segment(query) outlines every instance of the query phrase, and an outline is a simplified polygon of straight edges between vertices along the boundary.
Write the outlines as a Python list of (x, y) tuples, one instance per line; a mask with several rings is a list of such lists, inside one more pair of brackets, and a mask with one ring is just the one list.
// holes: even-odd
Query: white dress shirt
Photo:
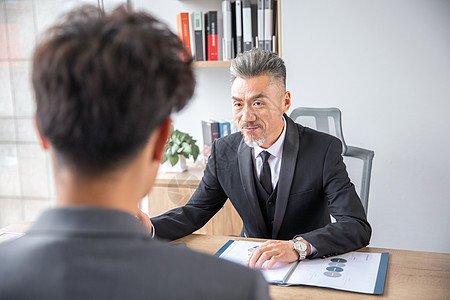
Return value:
[(268, 160), (269, 167), (270, 165), (272, 185), (273, 189), (276, 187), (279, 177), (281, 165), (283, 148), (285, 139), (286, 131), (286, 121), (283, 116), (284, 123), (284, 127), (282, 132), (280, 136), (273, 145), (268, 148), (269, 149), (264, 149), (258, 146), (252, 148), (252, 155), (253, 161), (258, 179), (260, 178), (263, 162), (262, 158), (259, 154), (263, 151), (268, 151), (271, 155)]

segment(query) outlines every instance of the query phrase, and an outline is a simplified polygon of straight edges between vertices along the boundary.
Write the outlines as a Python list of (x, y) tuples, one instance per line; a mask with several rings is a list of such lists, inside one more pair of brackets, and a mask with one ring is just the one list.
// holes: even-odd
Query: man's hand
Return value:
[(139, 209), (138, 208), (136, 215), (136, 216), (143, 225), (147, 230), (150, 233), (148, 234), (152, 234), (152, 227), (153, 227), (151, 222), (149, 216), (143, 212)]
[[(278, 262), (290, 263), (298, 260), (299, 256), (298, 252), (294, 249), (293, 245), (293, 241), (270, 240), (264, 243), (253, 251), (249, 258), (247, 263), (249, 267), (256, 268), (262, 268), (263, 264), (268, 260), (269, 260), (266, 267), (270, 269)], [(311, 250), (309, 243), (304, 240), (308, 247), (308, 255)]]

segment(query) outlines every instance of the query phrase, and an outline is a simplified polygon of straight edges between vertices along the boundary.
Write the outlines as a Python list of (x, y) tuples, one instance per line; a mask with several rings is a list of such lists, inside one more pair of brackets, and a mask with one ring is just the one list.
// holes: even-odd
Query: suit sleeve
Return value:
[(151, 218), (152, 223), (154, 226), (156, 236), (164, 239), (173, 240), (190, 234), (204, 226), (216, 213), (224, 204), (227, 199), (227, 197), (220, 184), (217, 177), (217, 156), (216, 141), (211, 146), (211, 153), (206, 166), (202, 180), (191, 198), (185, 206), (179, 207), (171, 210), (157, 217)]
[(312, 257), (320, 257), (334, 255), (358, 249), (365, 246), (369, 243), (371, 234), (371, 228), (366, 218), (365, 212), (353, 185), (350, 180), (341, 154), (342, 145), (338, 139), (333, 139), (329, 145), (324, 161), (322, 173), (323, 183), (323, 188), (328, 204), (329, 213), (336, 219), (336, 223), (331, 223), (323, 227), (301, 235), (306, 240), (312, 244), (317, 249), (317, 253)]

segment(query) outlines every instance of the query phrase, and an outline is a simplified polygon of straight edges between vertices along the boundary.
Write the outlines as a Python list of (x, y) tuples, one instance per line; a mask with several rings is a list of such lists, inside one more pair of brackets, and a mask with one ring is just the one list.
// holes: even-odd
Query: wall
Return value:
[(450, 234), (450, 196), (446, 193), (450, 179), (450, 163), (447, 157), (450, 149), (448, 112), (450, 104), (450, 1), (442, 0), (423, 1), (419, 0), (373, 1), (288, 1), (283, 5), (283, 56), (288, 67), (288, 87), (293, 93), (293, 106), (338, 107), (343, 111), (344, 134), (348, 144), (364, 147), (375, 151), (369, 203), (369, 220), (373, 227), (372, 246), (444, 252), (450, 253), (450, 242), (447, 238)]

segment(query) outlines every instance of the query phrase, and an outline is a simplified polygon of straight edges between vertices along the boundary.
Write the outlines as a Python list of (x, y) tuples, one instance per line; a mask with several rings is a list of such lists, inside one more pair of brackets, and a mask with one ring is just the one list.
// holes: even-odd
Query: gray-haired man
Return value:
[[(214, 144), (201, 182), (188, 204), (151, 219), (151, 223), (141, 215), (141, 219), (150, 228), (153, 223), (156, 235), (162, 238), (175, 239), (191, 233), (200, 228), (230, 199), (243, 221), (242, 236), (272, 239), (253, 252), (247, 264), (252, 267), (260, 267), (269, 259), (268, 268), (272, 267), (276, 262), (290, 262), (307, 257), (313, 258), (337, 254), (357, 249), (368, 244), (371, 236), (371, 228), (367, 220), (360, 200), (348, 176), (341, 154), (342, 144), (337, 138), (313, 130), (295, 123), (285, 114), (291, 106), (291, 94), (286, 89), (286, 70), (283, 60), (274, 53), (254, 48), (238, 56), (231, 64), (232, 85), (231, 89), (233, 114), (241, 132), (217, 140)], [(330, 213), (336, 219), (336, 223), (330, 223)]]

